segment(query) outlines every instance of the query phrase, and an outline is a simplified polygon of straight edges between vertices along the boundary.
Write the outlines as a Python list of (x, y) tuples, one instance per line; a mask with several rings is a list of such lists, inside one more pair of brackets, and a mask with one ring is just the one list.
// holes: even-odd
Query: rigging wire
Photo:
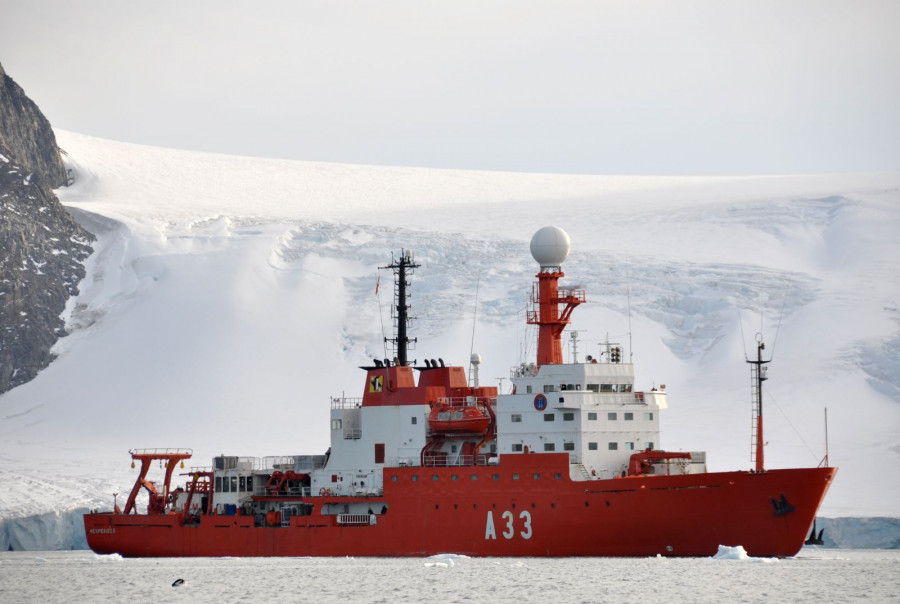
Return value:
[(770, 353), (770, 360), (774, 360), (774, 352), (777, 341), (780, 328), (784, 314), (784, 310), (786, 303), (786, 298), (783, 302), (779, 317), (775, 335)]
[(790, 419), (774, 398), (768, 388), (765, 389), (766, 395), (767, 403), (775, 405), (800, 440), (810, 453), (813, 458), (818, 462), (820, 458), (812, 449), (799, 432)]
[(384, 359), (388, 357), (387, 348), (387, 338), (385, 332), (383, 308), (380, 289), (380, 273), (376, 273), (378, 274), (376, 285), (376, 295), (378, 303), (379, 315), (381, 323), (382, 339)]

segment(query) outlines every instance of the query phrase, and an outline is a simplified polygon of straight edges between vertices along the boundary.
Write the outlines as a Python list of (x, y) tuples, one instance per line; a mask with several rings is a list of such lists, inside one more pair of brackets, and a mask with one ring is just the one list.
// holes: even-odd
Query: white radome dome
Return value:
[(538, 230), (531, 239), (530, 248), (533, 258), (543, 267), (561, 266), (570, 253), (571, 241), (567, 233), (561, 228), (554, 226), (547, 226)]

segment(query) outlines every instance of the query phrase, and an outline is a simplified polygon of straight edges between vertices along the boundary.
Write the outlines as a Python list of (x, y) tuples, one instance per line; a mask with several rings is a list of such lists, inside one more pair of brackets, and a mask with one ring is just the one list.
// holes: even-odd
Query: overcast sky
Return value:
[(94, 1), (0, 0), (0, 63), (39, 105), (55, 127), (123, 141), (257, 156), (360, 163), (497, 170), (607, 174), (742, 174), (900, 170), (900, 1), (620, 1), (360, 1)]

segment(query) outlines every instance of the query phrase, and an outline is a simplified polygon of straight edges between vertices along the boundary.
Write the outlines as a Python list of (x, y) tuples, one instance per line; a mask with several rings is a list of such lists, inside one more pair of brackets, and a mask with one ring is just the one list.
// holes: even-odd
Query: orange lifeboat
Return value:
[(484, 434), (488, 429), (490, 422), (489, 414), (479, 405), (455, 406), (445, 403), (433, 403), (428, 420), (433, 433), (453, 433)]

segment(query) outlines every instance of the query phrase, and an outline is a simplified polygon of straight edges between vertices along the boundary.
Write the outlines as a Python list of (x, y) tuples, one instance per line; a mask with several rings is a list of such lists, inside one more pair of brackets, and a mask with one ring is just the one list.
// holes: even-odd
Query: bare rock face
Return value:
[(78, 284), (85, 274), (83, 263), (92, 251), (90, 243), (95, 238), (80, 226), (58, 201), (51, 188), (66, 184), (66, 174), (50, 124), (37, 107), (0, 67), (0, 394), (30, 380), (52, 360), (51, 347), (65, 332), (61, 316), (68, 298), (78, 293)]
[(16, 155), (16, 159), (26, 171), (40, 174), (46, 183), (53, 189), (67, 184), (66, 171), (62, 162), (54, 133), (49, 122), (34, 102), (26, 96), (22, 88), (9, 77), (0, 64), (0, 142), (12, 153)]

